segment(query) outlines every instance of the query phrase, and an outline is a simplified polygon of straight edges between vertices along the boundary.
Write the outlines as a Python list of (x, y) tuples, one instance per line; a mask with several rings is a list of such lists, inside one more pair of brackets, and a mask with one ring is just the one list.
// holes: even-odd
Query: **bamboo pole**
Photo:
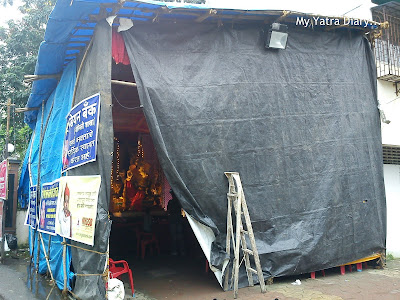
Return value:
[(47, 256), (50, 260), (50, 253), (51, 243), (52, 235), (49, 235), (48, 244), (47, 252)]
[(87, 55), (93, 43), (93, 38), (92, 38), (86, 49), (80, 65), (78, 70), (75, 83), (74, 88), (72, 99), (72, 107), (73, 107), (75, 103), (75, 99), (77, 90), (77, 87), (81, 72), (84, 64), (86, 60)]
[[(33, 288), (33, 278), (32, 265), (33, 255), (34, 251), (32, 250), (32, 254), (30, 254), (30, 259), (28, 272), (29, 284), (31, 292)], [(30, 238), (30, 242), (32, 246), (32, 249), (33, 249), (34, 243), (34, 234), (35, 230), (33, 229), (32, 231), (32, 227), (29, 227)]]
[(47, 253), (46, 254), (46, 250), (43, 240), (42, 235), (39, 231), (39, 235), (43, 249), (43, 250), (45, 257), (46, 262), (51, 278), (52, 283), (54, 283), (54, 279), (50, 265)]
[(22, 80), (26, 83), (29, 83), (37, 80), (48, 79), (55, 79), (59, 80), (61, 76), (61, 74), (52, 74), (48, 75), (24, 75), (24, 80)]
[[(41, 128), (41, 132), (39, 144), (39, 149), (38, 168), (38, 173), (37, 186), (38, 186), (37, 190), (41, 190), (41, 163), (42, 149), (44, 137), (45, 133), (47, 129), (48, 123), (50, 119), (54, 105), (54, 98), (53, 100), (43, 128), (44, 110), (45, 101), (42, 102), (42, 111)], [(37, 268), (36, 272), (38, 272), (38, 268), (40, 251), (40, 245), (38, 245)], [(43, 241), (41, 237), (41, 233), (38, 236), (38, 244), (40, 239), (42, 244), (44, 242)], [(43, 249), (44, 253), (44, 254), (46, 258), (46, 253), (45, 248)], [(39, 197), (37, 199), (41, 200)]]
[(37, 247), (36, 245), (37, 249), (36, 264), (35, 270), (36, 272), (37, 277), (36, 275), (36, 280), (38, 280), (39, 263), (40, 255), (40, 232), (38, 232), (37, 239)]
[[(38, 209), (40, 203), (41, 197), (41, 161), (42, 147), (44, 135), (43, 129), (44, 111), (45, 102), (43, 99), (42, 104), (41, 124), (40, 133), (39, 149), (38, 164), (37, 187), (37, 203), (36, 208)], [(40, 235), (37, 228), (38, 235), (37, 238), (37, 243), (36, 270), (36, 274), (38, 274), (39, 263), (40, 255), (40, 244), (39, 246)], [(36, 281), (38, 281), (38, 276), (36, 276)], [(34, 242), (35, 244), (35, 239)]]
[(64, 285), (62, 293), (64, 297), (66, 297), (68, 292), (67, 285), (67, 279), (66, 262), (66, 246), (67, 248), (66, 241), (66, 240), (63, 236), (63, 269)]
[(46, 298), (46, 300), (49, 300), (52, 293), (56, 285), (54, 283), (49, 293)]
[[(31, 169), (31, 160), (33, 147), (33, 143), (35, 138), (35, 131), (33, 131), (31, 146), (29, 151), (28, 162), (28, 172), (29, 176), (30, 186), (33, 186), (32, 172)], [(32, 263), (33, 252), (32, 250), (32, 255), (30, 255), (29, 273), (30, 287), (31, 291), (33, 288), (33, 283), (31, 263)], [(29, 226), (30, 234), (30, 245), (34, 246), (34, 242), (32, 228), (33, 227)], [(35, 206), (35, 227), (36, 225), (37, 219), (37, 215), (36, 204)]]
[(19, 113), (30, 111), (39, 110), (39, 107), (25, 107), (23, 108), (15, 108), (14, 112)]

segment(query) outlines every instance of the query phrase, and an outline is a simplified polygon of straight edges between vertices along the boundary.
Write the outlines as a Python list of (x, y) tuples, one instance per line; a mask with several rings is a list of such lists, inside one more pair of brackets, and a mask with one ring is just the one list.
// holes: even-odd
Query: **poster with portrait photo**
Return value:
[(93, 246), (94, 242), (94, 236), (97, 208), (99, 190), (101, 182), (101, 178), (100, 175), (95, 175), (91, 176), (67, 176), (59, 178), (59, 189), (60, 189), (57, 206), (57, 211), (55, 225), (55, 229), (56, 233), (63, 237), (79, 242)]

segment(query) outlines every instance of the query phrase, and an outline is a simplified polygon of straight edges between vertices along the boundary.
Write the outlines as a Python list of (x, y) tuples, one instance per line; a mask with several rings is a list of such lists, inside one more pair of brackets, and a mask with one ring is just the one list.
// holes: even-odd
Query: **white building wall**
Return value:
[(387, 254), (391, 254), (395, 257), (400, 258), (400, 236), (399, 232), (400, 226), (400, 220), (399, 216), (400, 210), (400, 165), (384, 165), (384, 171), (385, 185), (387, 205), (387, 243), (386, 241)]
[(19, 246), (21, 245), (28, 244), (29, 240), (29, 227), (25, 225), (24, 225), (26, 214), (26, 210), (17, 210), (16, 219), (16, 231), (17, 241)]
[[(393, 83), (381, 80), (378, 80), (377, 86), (378, 88), (378, 99), (385, 114), (387, 119), (391, 121), (390, 124), (386, 124), (382, 123), (382, 143), (385, 145), (400, 145), (400, 93), (397, 97), (395, 87)], [(400, 89), (400, 83), (399, 86)]]
[[(400, 165), (384, 165), (384, 175), (386, 195), (387, 211), (387, 242), (386, 246), (388, 254), (392, 254), (395, 257), (400, 258), (400, 235), (398, 231), (400, 227), (400, 220), (399, 216), (400, 212)], [(378, 80), (377, 86), (378, 90), (378, 99), (387, 119), (392, 121), (388, 124), (381, 123), (382, 129), (382, 143), (385, 145), (400, 145), (400, 97), (396, 95), (396, 90), (393, 83), (381, 80)]]

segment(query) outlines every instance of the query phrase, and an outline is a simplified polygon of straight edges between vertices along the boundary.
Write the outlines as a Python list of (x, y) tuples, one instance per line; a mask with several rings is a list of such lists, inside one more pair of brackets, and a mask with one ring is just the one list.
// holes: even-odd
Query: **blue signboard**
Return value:
[(36, 217), (37, 213), (36, 209), (37, 195), (37, 186), (33, 186), (29, 188), (29, 204), (26, 221), (25, 220), (25, 225), (31, 226), (34, 229), (36, 229), (37, 225)]
[(43, 184), (41, 194), (40, 208), (39, 213), (39, 219), (38, 230), (50, 234), (55, 235), (55, 224), (57, 203), (59, 191), (59, 181), (55, 181), (51, 183), (47, 183)]
[(73, 107), (67, 117), (67, 122), (66, 133), (64, 141), (62, 164), (62, 171), (65, 172), (65, 171), (96, 160), (98, 126), (100, 105), (100, 94), (96, 94), (83, 100)]

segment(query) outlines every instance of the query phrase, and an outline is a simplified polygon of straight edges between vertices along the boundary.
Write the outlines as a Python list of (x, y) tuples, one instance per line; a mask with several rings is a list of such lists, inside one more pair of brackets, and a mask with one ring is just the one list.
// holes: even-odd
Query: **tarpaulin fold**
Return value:
[[(257, 24), (222, 26), (211, 24), (193, 24), (182, 29), (182, 24), (148, 24), (143, 26), (137, 25), (123, 34), (145, 115), (164, 173), (186, 211), (197, 220), (212, 228), (217, 237), (211, 255), (212, 264), (218, 265), (224, 257), (228, 183), (224, 175), (225, 170), (240, 172), (264, 274), (273, 277), (303, 273), (336, 266), (385, 250), (386, 224), (386, 208), (383, 180), (380, 124), (377, 102), (375, 68), (371, 49), (363, 35), (345, 30), (329, 31), (306, 30), (290, 27), (287, 50), (266, 50), (263, 45), (263, 26)], [(242, 271), (241, 286), (247, 284), (246, 274)]]

